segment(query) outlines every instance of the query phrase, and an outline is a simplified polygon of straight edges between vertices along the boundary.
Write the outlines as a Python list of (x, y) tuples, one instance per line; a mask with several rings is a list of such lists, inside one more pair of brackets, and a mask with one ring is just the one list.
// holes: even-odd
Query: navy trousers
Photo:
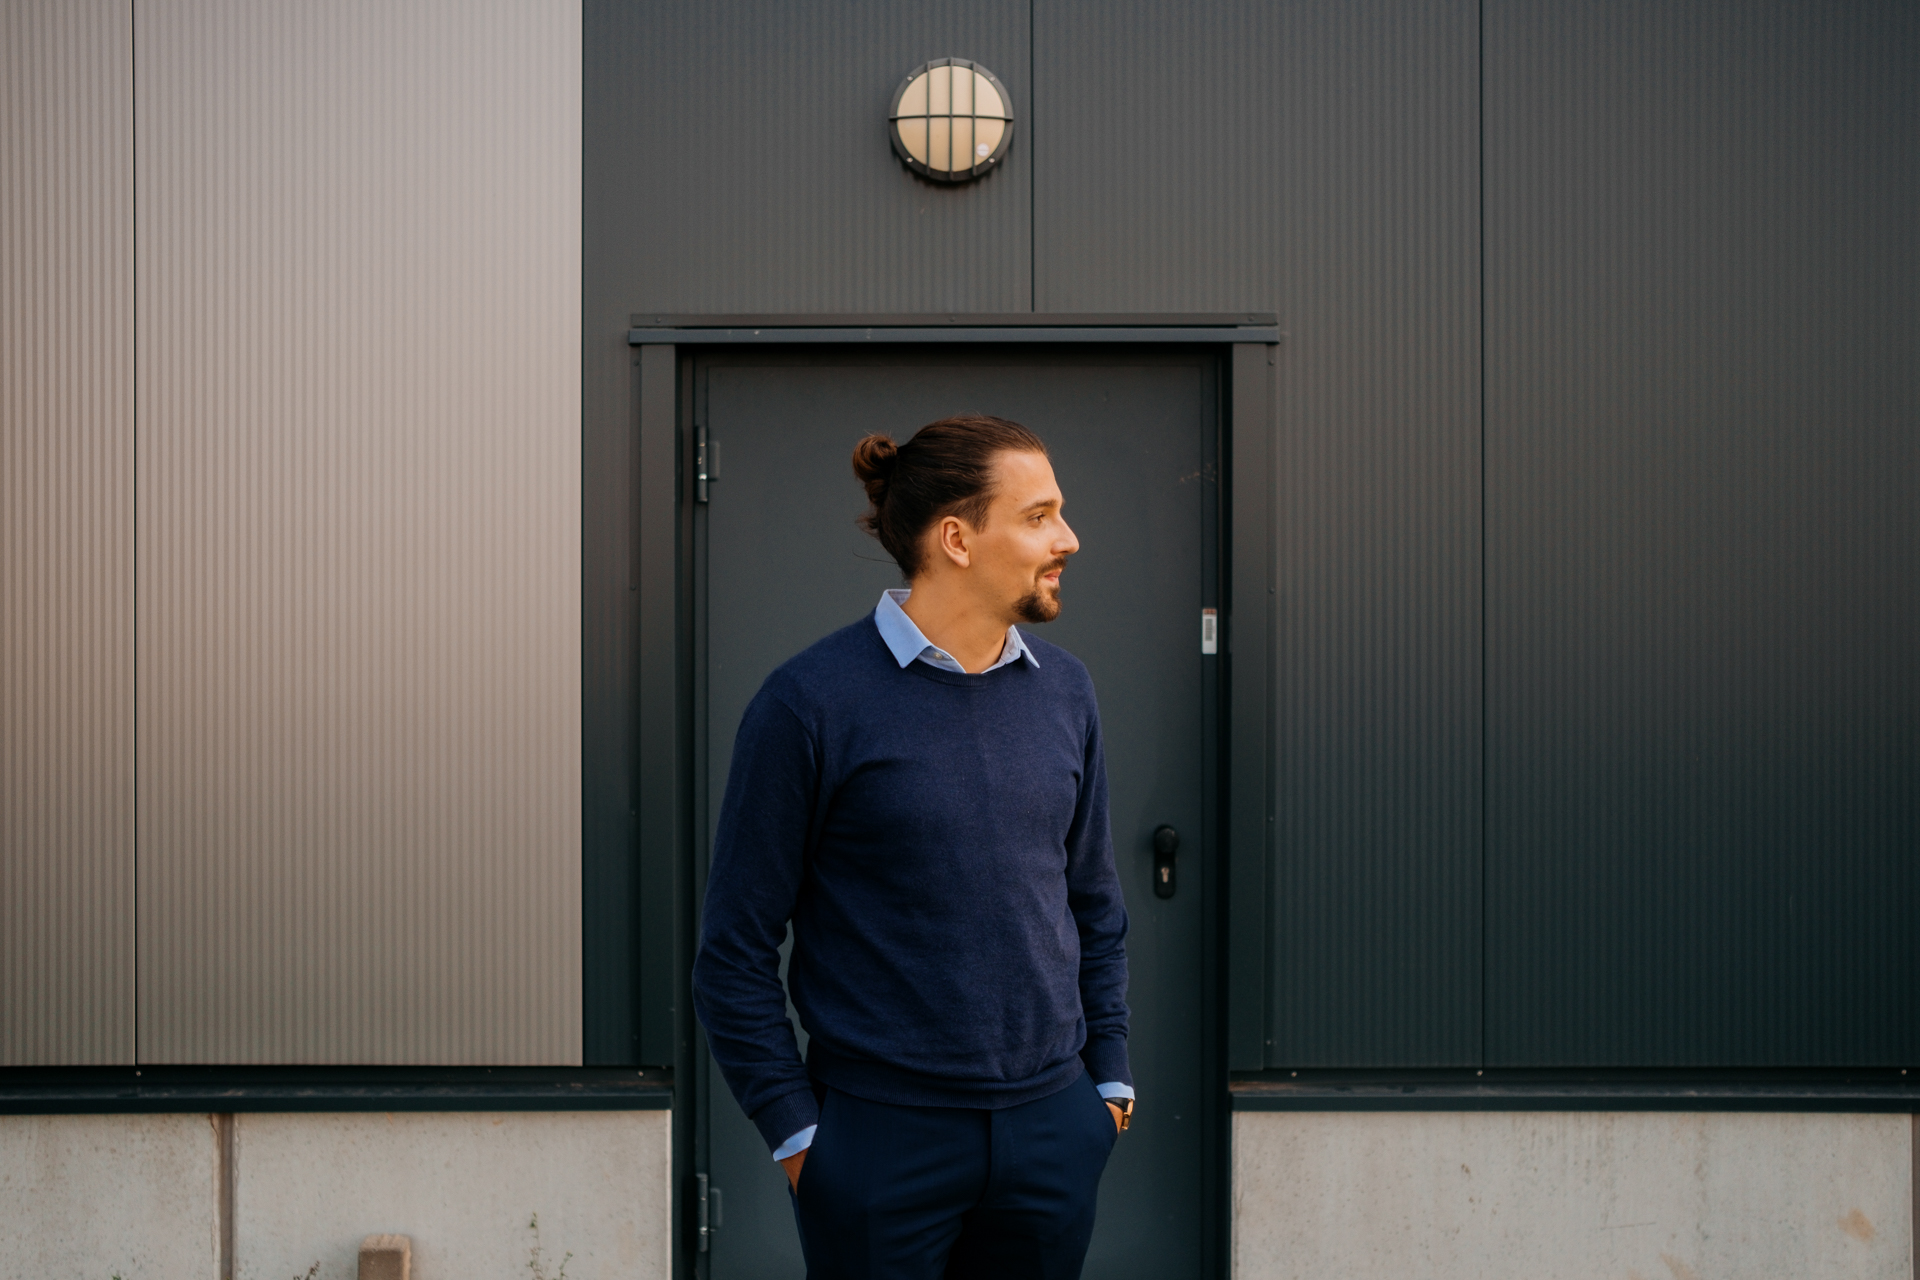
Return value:
[(1002, 1110), (904, 1106), (876, 1103), (830, 1089), (825, 1093), (816, 1134), (803, 1166), (794, 1203), (809, 1280), (1078, 1280), (1092, 1232), (1098, 1183), (1117, 1135), (1110, 1111), (1084, 1071), (1072, 1085), (1048, 1097)]

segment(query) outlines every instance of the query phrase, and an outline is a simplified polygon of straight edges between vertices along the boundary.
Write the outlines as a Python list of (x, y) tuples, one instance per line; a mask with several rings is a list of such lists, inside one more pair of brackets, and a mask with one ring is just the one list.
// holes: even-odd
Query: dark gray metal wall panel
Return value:
[(1225, 633), (1228, 668), (1227, 889), (1227, 1069), (1258, 1070), (1265, 1067), (1272, 1007), (1270, 943), (1271, 871), (1274, 812), (1273, 734), (1274, 606), (1272, 419), (1276, 347), (1238, 343), (1232, 349), (1229, 392), (1230, 521), (1242, 536), (1231, 543)]
[[(588, 240), (588, 276), (604, 275), (611, 308), (590, 314), (590, 333), (636, 312), (874, 312), (1031, 310), (1029, 9), (1025, 0), (945, 0), (911, 5), (813, 6), (770, 0), (687, 0), (639, 5), (587, 2), (588, 182), (618, 188), (618, 201), (599, 210), (619, 217)], [(966, 57), (991, 68), (1012, 94), (1016, 135), (998, 172), (968, 184), (933, 183), (914, 177), (894, 158), (886, 135), (890, 96), (908, 70), (940, 55)], [(590, 185), (589, 228), (596, 213)]]
[(582, 488), (595, 502), (584, 554), (585, 577), (599, 589), (589, 593), (584, 646), (589, 672), (584, 718), (586, 823), (583, 848), (583, 1010), (587, 1065), (672, 1065), (675, 1051), (676, 855), (681, 808), (676, 749), (681, 740), (677, 702), (678, 410), (676, 352), (672, 345), (650, 344), (632, 350), (630, 411), (586, 431), (600, 464), (588, 466)]
[(1488, 1060), (1490, 1064), (1905, 1064), (1920, 1056), (1920, 882), (1914, 853), (1920, 846), (1920, 528), (1913, 502), (1920, 466), (1915, 209), (1920, 206), (1920, 10), (1909, 3), (1718, 5), (1489, 3), (1487, 8)]
[(638, 642), (640, 570), (638, 433), (641, 354), (626, 343), (625, 323), (632, 287), (618, 268), (630, 255), (625, 244), (636, 234), (629, 209), (640, 175), (606, 159), (638, 127), (620, 108), (628, 95), (618, 43), (610, 45), (605, 14), (588, 4), (584, 15), (582, 226), (582, 712), (583, 1052), (586, 1065), (623, 1065), (639, 1061), (637, 807), (638, 749)]
[(676, 685), (681, 663), (677, 660), (678, 478), (679, 401), (676, 349), (665, 344), (640, 347), (637, 443), (639, 466), (636, 498), (638, 618), (637, 671), (638, 694), (636, 855), (639, 861), (638, 937), (634, 951), (638, 964), (640, 1062), (672, 1065), (676, 1043), (674, 987), (676, 930), (675, 889), (681, 813), (681, 773), (675, 754), (682, 740)]
[(1079, 1), (1036, 5), (1034, 114), (1036, 308), (1050, 311), (1276, 309), (1286, 334), (1276, 365), (1277, 775), (1270, 1066), (1473, 1064), (1480, 1054), (1480, 773), (1478, 10), (1474, 3), (1157, 4)]
[[(632, 497), (636, 392), (626, 333), (634, 313), (1030, 311), (1032, 238), (1027, 144), (1030, 106), (1029, 10), (1025, 0), (830, 9), (765, 1), (639, 4), (588, 0), (584, 7), (583, 259), (583, 645), (585, 845), (586, 1062), (630, 1063), (666, 1013), (628, 982), (655, 942), (635, 878), (664, 872), (634, 866), (639, 840), (639, 595)], [(993, 70), (1012, 94), (1017, 131), (1007, 158), (993, 175), (960, 187), (929, 183), (910, 174), (894, 158), (885, 133), (890, 95), (905, 72), (934, 56), (974, 58)]]
[(640, 350), (625, 356), (634, 392), (620, 397), (625, 413), (614, 410), (596, 421), (589, 391), (583, 436), (582, 497), (582, 993), (583, 1063), (589, 1066), (624, 1065), (639, 1062), (640, 1013), (638, 936), (640, 893), (637, 859), (637, 635), (640, 564), (637, 506), (640, 466), (637, 435)]

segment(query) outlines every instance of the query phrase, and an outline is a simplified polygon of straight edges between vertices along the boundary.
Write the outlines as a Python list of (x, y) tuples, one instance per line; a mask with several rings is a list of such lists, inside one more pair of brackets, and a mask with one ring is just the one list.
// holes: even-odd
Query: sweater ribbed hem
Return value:
[(1086, 1070), (1077, 1054), (1020, 1081), (973, 1081), (929, 1076), (870, 1060), (840, 1055), (829, 1049), (816, 1037), (809, 1044), (806, 1067), (814, 1078), (835, 1089), (870, 1101), (894, 1105), (945, 1107), (999, 1110), (1047, 1097), (1071, 1085)]
[(765, 1105), (751, 1117), (771, 1152), (795, 1134), (811, 1125), (817, 1124), (819, 1116), (818, 1102), (812, 1088), (804, 1086), (794, 1091), (780, 1096)]

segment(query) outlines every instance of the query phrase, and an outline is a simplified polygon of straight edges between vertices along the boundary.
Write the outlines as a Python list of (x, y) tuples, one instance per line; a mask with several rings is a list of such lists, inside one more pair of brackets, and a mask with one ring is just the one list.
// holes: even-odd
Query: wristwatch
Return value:
[(1120, 1114), (1118, 1129), (1123, 1132), (1130, 1128), (1131, 1120), (1134, 1108), (1134, 1099), (1130, 1097), (1111, 1097), (1103, 1100), (1110, 1106), (1117, 1108)]

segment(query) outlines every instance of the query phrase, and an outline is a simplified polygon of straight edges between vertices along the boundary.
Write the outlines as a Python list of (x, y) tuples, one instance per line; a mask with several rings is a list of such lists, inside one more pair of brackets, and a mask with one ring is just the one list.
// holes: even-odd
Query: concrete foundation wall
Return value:
[(213, 1116), (193, 1114), (142, 1116), (0, 1116), (0, 1276), (22, 1280), (61, 1277), (138, 1280), (217, 1276), (219, 1247), (220, 1138)]
[[(416, 1280), (517, 1280), (556, 1275), (565, 1256), (567, 1280), (665, 1280), (671, 1273), (671, 1120), (667, 1111), (578, 1113), (272, 1114), (0, 1118), (0, 1276), (141, 1280), (217, 1280), (229, 1252), (234, 1280), (288, 1280), (319, 1264), (314, 1280), (354, 1280), (361, 1238), (386, 1231), (411, 1236)], [(529, 1271), (537, 1243), (541, 1270)]]
[[(1772, 1280), (1910, 1280), (1913, 1274), (1915, 1148), (1912, 1117), (1875, 1115), (1579, 1113), (1241, 1113), (1234, 1118), (1234, 1280), (1389, 1277), (1393, 1280)], [(663, 1112), (334, 1114), (0, 1117), (0, 1276), (215, 1280), (228, 1256), (235, 1280), (288, 1280), (319, 1264), (315, 1280), (352, 1280), (359, 1240), (379, 1231), (410, 1235), (417, 1280), (527, 1280), (536, 1242), (548, 1277), (569, 1252), (568, 1280), (665, 1280), (671, 1273), (671, 1115)]]
[(669, 1112), (250, 1115), (236, 1116), (235, 1280), (285, 1280), (320, 1262), (319, 1280), (353, 1277), (358, 1245), (364, 1234), (389, 1231), (413, 1238), (413, 1274), (421, 1280), (527, 1280), (535, 1237), (528, 1225), (537, 1212), (544, 1270), (551, 1277), (568, 1252), (567, 1280), (666, 1280), (671, 1270), (671, 1161)]
[(1913, 1122), (1907, 1115), (1575, 1113), (1239, 1113), (1234, 1118), (1233, 1274), (1236, 1280), (1389, 1276), (1397, 1280), (1717, 1280), (1723, 1276), (1749, 1280), (1908, 1280), (1912, 1275), (1914, 1195)]

